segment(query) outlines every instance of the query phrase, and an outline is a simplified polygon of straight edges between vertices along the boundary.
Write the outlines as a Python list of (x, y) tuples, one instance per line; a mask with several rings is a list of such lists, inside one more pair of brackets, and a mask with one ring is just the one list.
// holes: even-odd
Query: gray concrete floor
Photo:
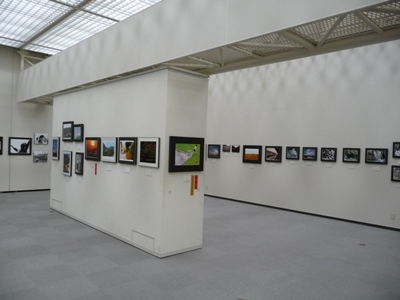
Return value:
[(49, 209), (49, 191), (0, 193), (0, 299), (41, 299), (77, 299), (81, 300), (124, 299), (152, 300), (165, 299), (199, 300), (278, 299), (391, 299), (400, 300), (400, 232), (357, 224), (207, 197), (205, 199), (204, 236), (202, 249), (162, 259), (157, 258), (65, 216)]

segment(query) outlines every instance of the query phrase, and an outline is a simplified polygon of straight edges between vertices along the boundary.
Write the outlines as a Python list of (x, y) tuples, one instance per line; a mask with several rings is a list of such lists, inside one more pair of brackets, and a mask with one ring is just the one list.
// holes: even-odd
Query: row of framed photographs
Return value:
[(84, 140), (84, 125), (82, 124), (76, 124), (75, 125), (73, 121), (66, 121), (68, 122), (63, 122), (62, 127), (62, 141), (65, 142), (83, 142)]
[[(73, 153), (72, 151), (64, 150), (63, 153), (62, 159), (62, 163), (63, 167), (62, 174), (66, 176), (72, 176), (73, 160)], [(84, 167), (84, 153), (82, 152), (76, 152), (75, 155), (75, 174), (79, 175), (83, 175)]]
[[(303, 147), (300, 153), (301, 148), (296, 146), (288, 146), (285, 150), (285, 156), (287, 160), (299, 160), (301, 156), (303, 160), (310, 161), (318, 161), (318, 147)], [(384, 164), (388, 164), (389, 149), (385, 148), (365, 148), (365, 163)], [(262, 159), (263, 146), (257, 145), (243, 145), (243, 163), (257, 163), (261, 165)], [(264, 151), (265, 162), (282, 162), (283, 152), (283, 146), (265, 146)], [(346, 163), (360, 163), (361, 153), (361, 148), (343, 148), (342, 161)], [(321, 150), (320, 160), (327, 162), (337, 162), (338, 148), (322, 147)], [(221, 154), (221, 145), (215, 144), (208, 144), (208, 158), (220, 158)], [(240, 145), (236, 145), (232, 146), (228, 145), (222, 145), (222, 152), (240, 152)], [(393, 158), (400, 158), (400, 142), (393, 142)]]

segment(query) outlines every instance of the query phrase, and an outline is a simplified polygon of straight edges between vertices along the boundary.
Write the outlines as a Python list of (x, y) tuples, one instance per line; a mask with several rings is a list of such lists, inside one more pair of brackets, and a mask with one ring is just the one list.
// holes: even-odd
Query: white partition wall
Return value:
[[(217, 75), (210, 78), (207, 141), (212, 144), (228, 144), (272, 146), (285, 146), (318, 147), (318, 161), (311, 162), (286, 160), (284, 156), (281, 163), (266, 163), (264, 150), (261, 164), (242, 164), (242, 150), (237, 156), (233, 153), (222, 154), (220, 159), (210, 159), (206, 160), (207, 180), (206, 194), (350, 220), (396, 228), (400, 228), (400, 183), (391, 181), (391, 165), (400, 165), (400, 160), (392, 158), (392, 144), (400, 141), (400, 83), (400, 41), (365, 47)], [(365, 164), (366, 147), (373, 148), (389, 148), (388, 165)], [(361, 148), (361, 162), (357, 164), (342, 163), (342, 151), (344, 147)], [(337, 162), (320, 162), (321, 147), (336, 147), (338, 151)]]
[[(52, 162), (51, 197), (50, 203), (51, 207), (160, 257), (200, 248), (202, 244), (202, 238), (204, 182), (204, 172), (184, 173), (168, 173), (169, 136), (182, 136), (205, 137), (208, 88), (208, 78), (166, 69), (60, 96), (54, 99), (53, 135), (61, 137), (62, 122), (67, 121), (84, 124), (85, 137), (155, 137), (160, 138), (159, 168), (151, 168), (134, 165), (85, 160), (83, 177), (75, 174), (70, 177), (62, 175), (62, 152), (65, 150), (74, 152), (84, 152), (84, 143), (76, 142), (61, 142), (61, 160)], [(190, 195), (190, 183), (185, 179), (191, 175), (198, 175), (200, 188)]]

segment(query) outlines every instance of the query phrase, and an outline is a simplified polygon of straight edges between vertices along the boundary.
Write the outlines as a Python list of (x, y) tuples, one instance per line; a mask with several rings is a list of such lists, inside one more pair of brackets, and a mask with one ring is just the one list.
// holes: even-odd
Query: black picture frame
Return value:
[(85, 160), (101, 161), (100, 160), (101, 141), (100, 137), (88, 137), (86, 138), (85, 139)]
[(316, 147), (303, 147), (302, 156), (302, 160), (307, 161), (317, 161), (318, 155), (318, 148)]
[(220, 158), (221, 152), (221, 145), (217, 144), (208, 144), (207, 149), (207, 157), (210, 158)]
[(396, 158), (400, 158), (400, 142), (393, 142), (393, 152), (392, 154), (393, 158), (398, 159)]
[(76, 152), (75, 155), (75, 174), (79, 175), (83, 175), (84, 173), (84, 160), (85, 156), (83, 152)]
[(63, 161), (62, 173), (63, 175), (71, 177), (72, 175), (73, 159), (73, 155), (72, 151), (63, 150), (63, 158), (62, 163)]
[(240, 145), (232, 145), (231, 149), (232, 151), (232, 153), (240, 153)]
[(265, 146), (265, 162), (279, 163), (282, 162), (282, 147), (280, 146)]
[(31, 155), (32, 153), (32, 138), (20, 137), (9, 137), (8, 150), (8, 155)]
[(73, 141), (76, 142), (83, 142), (84, 140), (84, 124), (74, 124), (73, 127), (74, 134), (73, 135)]
[(137, 163), (137, 137), (119, 137), (118, 142), (119, 145), (118, 150), (119, 148), (118, 155), (118, 162), (124, 164), (131, 164), (136, 165)]
[(386, 148), (366, 148), (365, 151), (365, 163), (374, 164), (387, 164), (388, 162), (388, 149)]
[(261, 164), (262, 162), (262, 146), (256, 145), (243, 145), (243, 157), (242, 162), (244, 163)]
[(231, 152), (231, 145), (225, 144), (223, 144), (222, 147), (222, 152)]
[(320, 160), (326, 162), (336, 162), (337, 160), (337, 148), (327, 147), (321, 147), (321, 149)]
[(3, 137), (0, 137), (0, 155), (4, 154), (3, 153)]
[(199, 172), (203, 171), (204, 167), (204, 138), (196, 137), (190, 137), (170, 136), (169, 141), (169, 163), (168, 172)]
[(44, 150), (34, 150), (33, 153), (33, 162), (36, 163), (47, 163), (48, 159), (48, 151)]
[(52, 140), (52, 160), (59, 160), (60, 154), (60, 137), (53, 137)]
[(159, 168), (160, 158), (160, 138), (156, 137), (155, 138), (151, 137), (138, 137), (138, 165), (143, 167), (158, 168)]
[(300, 147), (296, 146), (287, 146), (286, 149), (286, 159), (289, 160), (299, 160), (300, 158)]
[(360, 163), (361, 153), (361, 149), (359, 148), (343, 148), (342, 161), (345, 163)]
[(391, 168), (391, 181), (400, 182), (400, 165), (392, 165)]
[(74, 138), (74, 122), (72, 121), (67, 121), (62, 123), (62, 141), (65, 142), (73, 142)]

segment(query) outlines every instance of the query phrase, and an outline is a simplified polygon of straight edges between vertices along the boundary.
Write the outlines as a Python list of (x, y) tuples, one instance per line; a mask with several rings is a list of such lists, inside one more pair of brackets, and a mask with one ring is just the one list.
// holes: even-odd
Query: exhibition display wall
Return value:
[[(206, 194), (226, 198), (349, 220), (395, 228), (400, 228), (400, 183), (391, 180), (392, 166), (400, 166), (400, 158), (393, 156), (393, 142), (400, 142), (399, 96), (400, 92), (400, 41), (395, 41), (376, 45), (216, 75), (210, 78), (207, 132), (207, 143), (214, 145), (240, 145), (240, 152), (220, 152), (220, 158), (207, 158), (205, 165), (206, 173)], [(301, 152), (304, 147), (317, 148), (317, 160), (293, 160), (286, 158), (286, 147), (298, 146)], [(243, 145), (261, 145), (261, 163), (242, 163)], [(366, 163), (366, 148), (379, 148), (388, 149), (387, 164)], [(265, 146), (282, 146), (281, 162), (265, 162)], [(343, 162), (343, 148), (360, 148), (361, 159), (359, 163)], [(337, 161), (320, 161), (322, 147), (337, 149)]]
[[(43, 140), (39, 141), (40, 136), (49, 136), (51, 132), (52, 114), (52, 107), (45, 105), (26, 103), (22, 104), (17, 102), (15, 98), (15, 89), (18, 75), (20, 72), (20, 57), (13, 48), (5, 47), (0, 46), (0, 192), (47, 189), (50, 189), (50, 172), (51, 166), (49, 162), (42, 159), (50, 150), (50, 145)], [(27, 152), (21, 151), (20, 146), (24, 143), (28, 145)]]
[[(60, 144), (59, 159), (55, 158), (51, 163), (52, 167), (50, 206), (56, 210), (103, 231), (157, 256), (162, 257), (202, 247), (204, 188), (204, 172), (200, 170), (188, 172), (169, 173), (169, 142), (170, 136), (205, 138), (208, 89), (208, 78), (169, 69), (164, 69), (59, 96), (54, 99), (53, 120), (53, 135)], [(127, 164), (125, 156), (122, 164), (117, 150), (117, 159), (110, 155), (110, 143), (115, 146), (119, 140), (132, 141), (134, 137), (138, 143), (136, 164)], [(158, 143), (157, 161), (141, 160), (141, 141)], [(72, 124), (83, 124), (83, 141), (74, 141), (69, 132)], [(89, 149), (88, 139), (102, 143), (101, 156)], [(84, 153), (83, 169), (76, 174), (75, 170), (76, 153)], [(196, 188), (191, 185), (195, 177)], [(106, 144), (108, 151), (103, 151)]]

